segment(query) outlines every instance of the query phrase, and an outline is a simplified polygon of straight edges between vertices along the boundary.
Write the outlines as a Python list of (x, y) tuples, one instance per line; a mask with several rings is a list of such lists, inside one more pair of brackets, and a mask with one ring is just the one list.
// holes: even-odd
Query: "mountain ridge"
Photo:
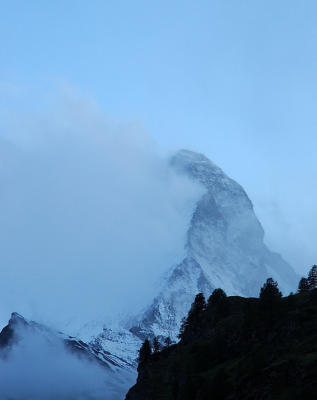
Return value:
[[(80, 339), (52, 329), (34, 321), (25, 319), (22, 315), (13, 312), (8, 323), (0, 332), (0, 399), (14, 399), (21, 400), (38, 399), (40, 400), (56, 398), (62, 399), (78, 399), (90, 398), (94, 400), (108, 399), (115, 400), (122, 398), (135, 379), (135, 366), (123, 359), (114, 355), (96, 344), (86, 343)], [(60, 379), (55, 381), (50, 377), (55, 374), (60, 374)], [(82, 379), (73, 387), (72, 379)], [(42, 388), (41, 379), (47, 382)], [(14, 378), (10, 375), (10, 371), (14, 371)], [(56, 397), (51, 394), (56, 390)], [(63, 382), (65, 374), (67, 383)], [(61, 374), (60, 370), (65, 372)]]

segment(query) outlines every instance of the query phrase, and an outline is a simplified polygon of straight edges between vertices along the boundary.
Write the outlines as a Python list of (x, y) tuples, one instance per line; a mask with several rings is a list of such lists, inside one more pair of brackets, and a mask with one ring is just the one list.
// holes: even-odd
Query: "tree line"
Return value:
[(163, 348), (167, 348), (171, 346), (173, 342), (172, 341), (170, 337), (166, 337), (164, 340), (163, 345), (161, 343), (158, 337), (156, 335), (151, 342), (149, 339), (145, 339), (139, 351), (139, 355), (138, 360), (139, 364), (145, 361), (153, 354), (159, 353)]
[(317, 266), (315, 265), (313, 265), (310, 270), (307, 278), (303, 277), (300, 280), (298, 287), (298, 292), (305, 292), (310, 291), (317, 288)]
[[(219, 320), (227, 316), (229, 311), (229, 303), (226, 293), (220, 288), (214, 290), (207, 300), (207, 302), (202, 292), (197, 294), (186, 317), (182, 321), (178, 338), (185, 343), (188, 338), (198, 335), (203, 328), (201, 321), (204, 321), (211, 325), (216, 323)], [(282, 293), (279, 289), (278, 283), (271, 278), (268, 278), (260, 290), (259, 297), (259, 311), (264, 318), (272, 318), (278, 312)], [(171, 346), (173, 341), (168, 336), (162, 343), (158, 337), (154, 337), (152, 341), (146, 339), (143, 343), (139, 351), (139, 357), (138, 359), (139, 365), (145, 361), (153, 354), (159, 353), (162, 350)], [(308, 274), (307, 278), (301, 277), (298, 287), (298, 293), (310, 291), (317, 288), (317, 266), (313, 265)]]

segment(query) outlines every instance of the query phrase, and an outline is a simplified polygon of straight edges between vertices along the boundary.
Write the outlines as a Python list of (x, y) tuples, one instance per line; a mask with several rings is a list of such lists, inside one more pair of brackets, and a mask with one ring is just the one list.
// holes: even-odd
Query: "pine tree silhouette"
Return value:
[(170, 347), (172, 343), (172, 341), (170, 337), (166, 337), (164, 341), (164, 345), (167, 347)]
[(280, 291), (278, 287), (278, 283), (271, 278), (268, 278), (266, 282), (263, 286), (260, 291), (260, 299), (263, 301), (269, 301), (277, 299), (279, 299), (282, 297), (282, 293)]
[(142, 345), (139, 351), (139, 355), (138, 359), (139, 365), (147, 360), (152, 353), (151, 345), (148, 339), (145, 339), (145, 340)]
[(206, 317), (209, 324), (213, 325), (228, 315), (229, 309), (229, 303), (228, 298), (226, 294), (222, 289), (218, 288), (219, 289), (215, 289), (208, 299), (206, 310)]
[(182, 321), (179, 337), (180, 339), (184, 339), (187, 335), (192, 333), (196, 331), (199, 326), (199, 322), (203, 312), (205, 310), (206, 306), (206, 302), (203, 294), (199, 292), (196, 296), (194, 301), (188, 314), (187, 318), (184, 318)]
[(307, 278), (302, 277), (300, 280), (298, 287), (298, 292), (306, 292), (310, 290), (310, 286), (309, 282)]
[(263, 317), (267, 319), (271, 319), (276, 317), (278, 315), (280, 308), (282, 294), (278, 287), (278, 283), (271, 278), (268, 278), (266, 282), (263, 286), (260, 291), (260, 311), (263, 313)]
[(158, 353), (161, 349), (161, 347), (160, 343), (158, 339), (158, 337), (154, 337), (153, 342), (153, 351), (154, 353)]
[(208, 306), (216, 305), (222, 302), (227, 299), (227, 296), (225, 292), (220, 288), (216, 289), (215, 289), (208, 299)]
[(308, 281), (310, 290), (317, 288), (317, 266), (315, 265), (313, 265), (310, 270), (308, 276)]

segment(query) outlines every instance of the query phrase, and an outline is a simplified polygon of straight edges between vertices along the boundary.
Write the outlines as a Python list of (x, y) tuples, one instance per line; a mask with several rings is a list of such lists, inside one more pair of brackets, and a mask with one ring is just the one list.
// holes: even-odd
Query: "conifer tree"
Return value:
[(260, 299), (263, 301), (270, 301), (275, 299), (279, 299), (282, 297), (282, 293), (280, 291), (278, 287), (278, 283), (271, 278), (268, 278), (266, 282), (263, 286), (260, 291)]
[(310, 270), (308, 276), (309, 289), (312, 290), (316, 288), (317, 288), (317, 266), (315, 265), (313, 265)]
[(224, 318), (228, 315), (229, 308), (229, 304), (227, 296), (225, 292), (220, 288), (216, 289), (215, 289), (208, 299), (208, 301), (206, 309), (207, 313), (206, 314), (206, 318), (208, 322), (208, 324), (214, 325), (215, 324), (220, 320)]
[(183, 338), (187, 327), (187, 318), (185, 317), (183, 317), (181, 322), (180, 331), (178, 335), (178, 338), (181, 339)]
[(166, 347), (170, 347), (172, 343), (172, 341), (170, 337), (166, 337), (164, 341), (164, 343)]
[(303, 293), (301, 292), (306, 292), (310, 290), (310, 286), (309, 282), (307, 278), (302, 277), (300, 280), (298, 287), (298, 292)]
[(279, 289), (277, 283), (272, 278), (268, 278), (266, 282), (263, 286), (260, 291), (260, 307), (263, 313), (266, 317), (271, 318), (278, 313), (282, 294)]
[(202, 293), (198, 293), (195, 298), (187, 317), (187, 325), (190, 326), (195, 326), (199, 319), (199, 318), (206, 307), (206, 302), (203, 294)]
[(220, 288), (216, 289), (215, 289), (208, 299), (208, 306), (212, 305), (216, 305), (222, 302), (227, 299), (227, 296), (225, 292)]
[(139, 350), (139, 355), (138, 359), (139, 365), (142, 363), (147, 360), (152, 353), (151, 345), (148, 339), (145, 339), (145, 340), (142, 345), (140, 349)]
[(188, 333), (193, 332), (195, 331), (199, 324), (199, 321), (202, 315), (202, 314), (206, 307), (206, 302), (203, 294), (202, 293), (198, 293), (195, 298), (194, 302), (192, 303), (191, 308), (186, 319), (185, 317), (182, 321), (179, 337), (180, 339), (184, 339), (184, 338)]
[(158, 339), (158, 337), (154, 337), (153, 342), (153, 351), (154, 353), (158, 353), (161, 349), (161, 347), (160, 343)]
[(260, 291), (259, 314), (259, 321), (263, 321), (262, 322), (266, 328), (266, 329), (270, 329), (273, 320), (277, 318), (280, 314), (281, 308), (281, 300), (282, 294), (279, 289), (277, 283), (272, 278), (268, 278), (266, 282), (263, 286)]

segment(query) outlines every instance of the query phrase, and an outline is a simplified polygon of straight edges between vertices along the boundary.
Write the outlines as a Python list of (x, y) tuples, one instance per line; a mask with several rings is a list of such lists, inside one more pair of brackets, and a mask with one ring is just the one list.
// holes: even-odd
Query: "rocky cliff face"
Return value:
[(271, 276), (278, 281), (280, 288), (286, 294), (295, 288), (298, 282), (298, 277), (290, 266), (277, 254), (270, 251), (263, 242), (264, 231), (254, 212), (252, 203), (241, 186), (226, 175), (223, 171), (204, 156), (190, 151), (181, 150), (171, 160), (171, 166), (176, 169), (179, 173), (187, 175), (205, 188), (205, 192), (198, 202), (190, 223), (185, 246), (187, 255), (179, 264), (171, 269), (163, 284), (160, 292), (143, 314), (138, 317), (130, 331), (142, 339), (148, 336), (158, 335), (169, 336), (176, 340), (181, 320), (186, 315), (196, 293), (202, 292), (207, 296), (216, 288), (221, 287), (228, 295), (257, 296), (260, 288), (266, 279)]

